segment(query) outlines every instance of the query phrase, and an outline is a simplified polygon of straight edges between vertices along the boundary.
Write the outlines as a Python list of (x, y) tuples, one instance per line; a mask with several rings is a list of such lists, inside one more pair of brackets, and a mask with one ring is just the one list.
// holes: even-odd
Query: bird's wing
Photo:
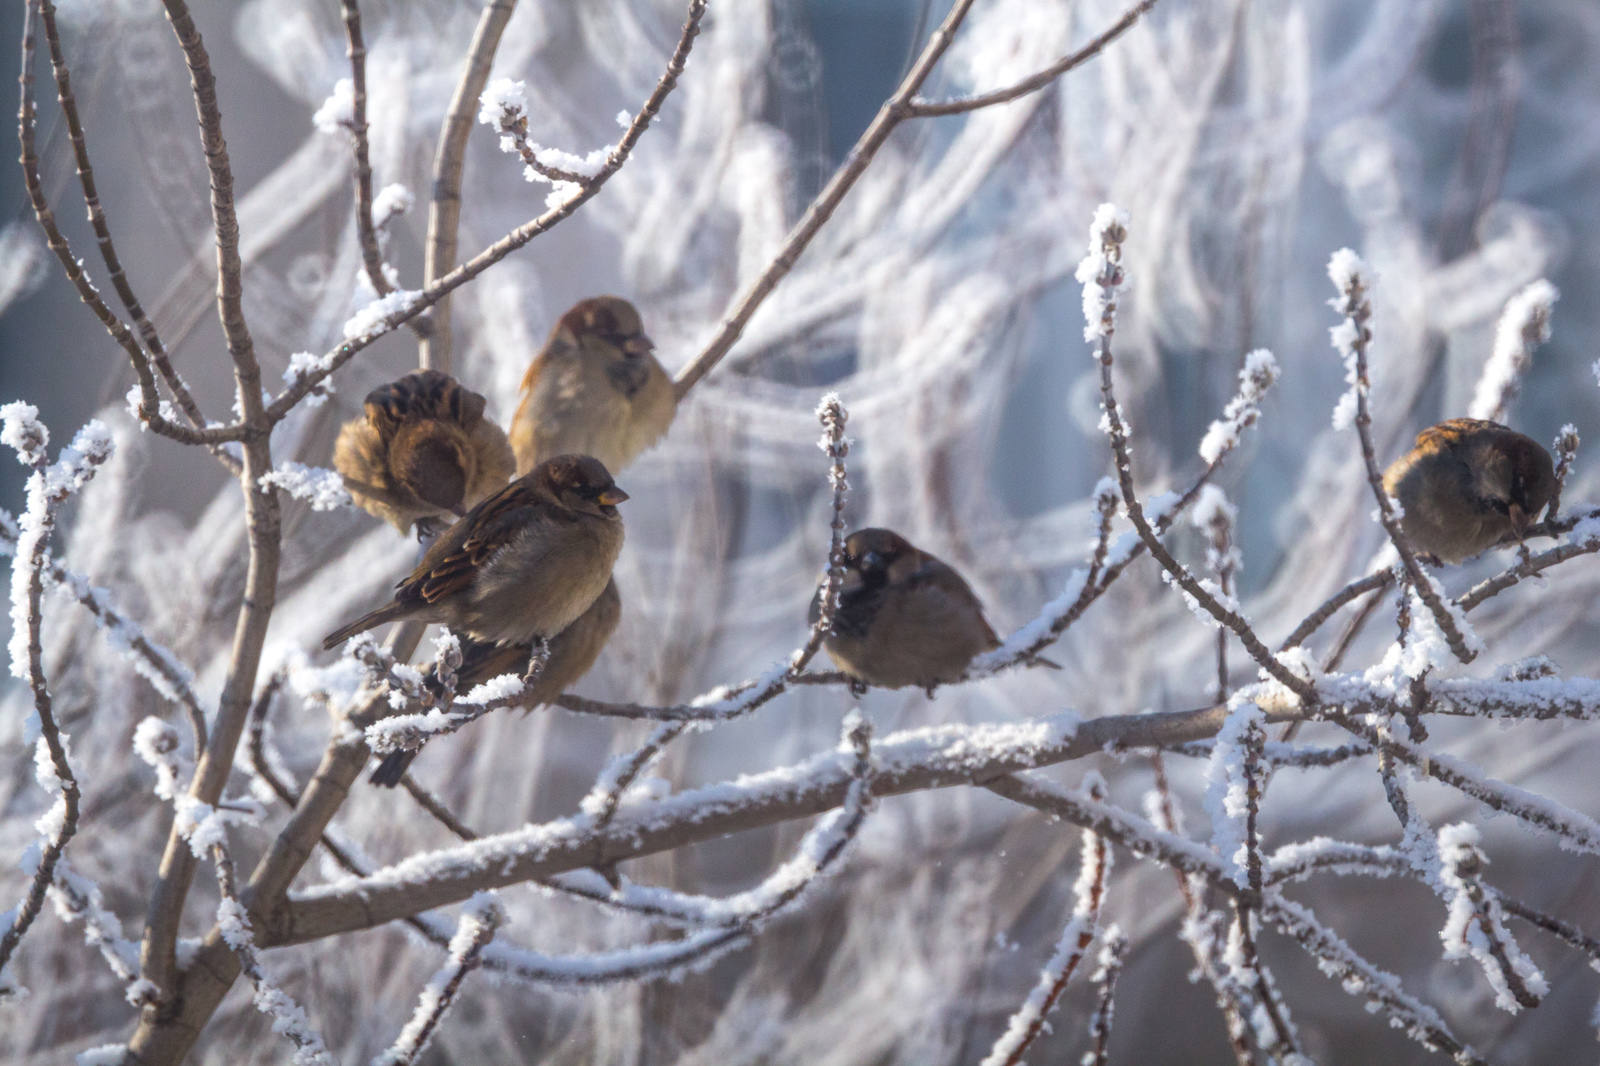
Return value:
[(429, 550), (418, 567), (400, 586), (402, 597), (414, 597), (431, 604), (469, 587), (479, 570), (502, 548), (539, 521), (551, 504), (526, 486), (516, 483), (485, 500), (454, 525)]

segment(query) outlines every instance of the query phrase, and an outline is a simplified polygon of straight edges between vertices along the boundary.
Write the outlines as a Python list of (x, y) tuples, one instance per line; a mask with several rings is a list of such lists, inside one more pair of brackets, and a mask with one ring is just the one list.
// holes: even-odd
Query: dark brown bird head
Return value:
[(628, 499), (629, 495), (617, 486), (603, 463), (591, 456), (564, 455), (554, 457), (540, 464), (527, 476), (533, 479), (558, 502), (572, 510), (612, 519), (617, 517), (616, 505)]
[(653, 343), (643, 330), (641, 316), (629, 301), (613, 296), (600, 296), (579, 301), (563, 315), (556, 329), (557, 334), (566, 331), (577, 348), (589, 359), (600, 360), (609, 379), (620, 392), (631, 398), (647, 381), (653, 362)]
[(467, 446), (460, 429), (447, 423), (430, 420), (412, 420), (401, 423), (395, 431), (389, 447), (389, 465), (394, 476), (418, 498), (435, 507), (459, 516), (464, 513), (463, 502), (474, 472), (475, 461), (472, 449)]
[(1482, 442), (1474, 444), (1478, 461), (1470, 463), (1476, 474), (1474, 488), (1485, 505), (1508, 516), (1518, 539), (1523, 537), (1555, 495), (1556, 481), (1552, 459), (1548, 451), (1529, 437), (1504, 427), (1497, 427), (1495, 432), (1482, 434)]
[(431, 369), (411, 372), (392, 382), (374, 389), (365, 397), (364, 410), (369, 421), (387, 441), (401, 425), (409, 421), (428, 419), (452, 423), (469, 430), (482, 419), (486, 405), (484, 396), (463, 387), (450, 375)]
[(846, 572), (843, 591), (848, 592), (861, 588), (874, 588), (903, 579), (919, 567), (921, 553), (905, 539), (891, 530), (879, 528), (866, 528), (852, 533), (845, 539), (844, 548)]

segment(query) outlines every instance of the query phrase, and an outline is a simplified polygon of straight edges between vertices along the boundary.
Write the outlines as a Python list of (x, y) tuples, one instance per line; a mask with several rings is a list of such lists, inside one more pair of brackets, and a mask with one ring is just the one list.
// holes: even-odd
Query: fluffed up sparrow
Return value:
[[(614, 581), (609, 581), (591, 606), (549, 641), (548, 657), (537, 679), (529, 687), (522, 704), (526, 712), (554, 700), (588, 672), (620, 621), (621, 597)], [(455, 691), (460, 695), (497, 676), (522, 673), (534, 652), (530, 644), (496, 644), (465, 642)], [(420, 749), (400, 749), (385, 755), (368, 780), (381, 787), (395, 787)], [(431, 672), (427, 681), (436, 684)]]
[(328, 650), (352, 636), (393, 620), (407, 619), (444, 624), (457, 633), (484, 642), (518, 644), (551, 639), (590, 607), (605, 589), (624, 539), (623, 524), (615, 506), (628, 498), (599, 461), (589, 456), (564, 455), (545, 461), (528, 474), (478, 504), (436, 540), (411, 575), (399, 583), (393, 601), (330, 634), (322, 645)]
[[(831, 658), (853, 680), (880, 687), (933, 686), (959, 679), (975, 655), (1000, 645), (995, 633), (984, 617), (981, 603), (963, 578), (951, 567), (887, 529), (869, 528), (852, 532), (844, 542), (846, 570), (832, 627), (823, 643)], [(814, 625), (820, 615), (823, 590), (820, 586), (810, 605), (809, 618)]]
[(519, 476), (554, 454), (593, 455), (618, 474), (640, 453), (660, 439), (672, 424), (676, 407), (670, 378), (652, 354), (653, 342), (644, 334), (639, 313), (628, 301), (610, 295), (581, 300), (563, 315), (527, 371), (521, 387), (521, 400), (511, 423), (510, 437)]
[(405, 532), (420, 520), (458, 515), (507, 483), (516, 464), (505, 432), (484, 416), (485, 398), (461, 386), (453, 377), (435, 370), (419, 370), (372, 391), (365, 399), (363, 415), (344, 424), (334, 446), (334, 465), (359, 506)]
[(1557, 484), (1550, 453), (1532, 438), (1490, 421), (1462, 418), (1445, 421), (1421, 431), (1410, 451), (1392, 464), (1384, 475), (1384, 489), (1403, 506), (1402, 528), (1417, 550), (1453, 565), (1509, 539), (1521, 540), (1555, 495)]

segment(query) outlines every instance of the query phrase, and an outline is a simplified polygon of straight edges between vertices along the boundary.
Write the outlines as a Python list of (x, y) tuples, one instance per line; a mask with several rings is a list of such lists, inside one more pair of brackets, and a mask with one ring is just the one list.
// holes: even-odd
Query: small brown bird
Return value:
[(410, 576), (399, 583), (393, 601), (327, 636), (323, 646), (328, 650), (350, 637), (390, 621), (409, 619), (444, 624), (459, 634), (484, 642), (520, 644), (554, 637), (591, 606), (604, 590), (623, 542), (623, 525), (615, 506), (628, 498), (596, 458), (566, 454), (543, 462), (531, 472), (478, 504), (439, 537)]
[(1550, 453), (1533, 439), (1494, 422), (1464, 418), (1445, 421), (1420, 432), (1412, 449), (1390, 466), (1384, 476), (1384, 488), (1405, 509), (1401, 527), (1417, 549), (1453, 565), (1511, 538), (1521, 541), (1555, 494), (1557, 485)]
[(371, 391), (364, 401), (365, 414), (343, 425), (334, 447), (334, 465), (360, 507), (406, 532), (419, 520), (457, 516), (508, 482), (515, 462), (506, 434), (484, 416), (485, 399), (440, 371), (420, 370)]
[[(588, 672), (620, 622), (621, 598), (613, 579), (586, 611), (549, 641), (549, 656), (540, 675), (522, 701), (525, 713), (554, 700)], [(521, 674), (526, 667), (534, 650), (530, 644), (492, 644), (464, 641), (462, 662), (457, 674), (456, 694), (464, 695), (477, 685), (504, 674)], [(371, 784), (386, 787), (396, 786), (420, 749), (400, 750), (385, 755), (369, 779)], [(434, 673), (427, 674), (427, 682), (438, 690)]]
[(527, 371), (521, 387), (521, 400), (510, 427), (510, 439), (519, 476), (554, 454), (591, 454), (618, 474), (639, 454), (667, 433), (676, 412), (671, 379), (652, 354), (653, 344), (643, 331), (640, 315), (628, 301), (610, 295), (582, 300), (563, 315)]
[[(980, 602), (964, 579), (951, 567), (887, 529), (867, 528), (851, 533), (844, 542), (846, 572), (831, 632), (823, 643), (833, 661), (854, 680), (881, 687), (931, 686), (959, 679), (974, 656), (1001, 643), (985, 619)], [(812, 599), (809, 616), (813, 625), (821, 613), (822, 587)]]

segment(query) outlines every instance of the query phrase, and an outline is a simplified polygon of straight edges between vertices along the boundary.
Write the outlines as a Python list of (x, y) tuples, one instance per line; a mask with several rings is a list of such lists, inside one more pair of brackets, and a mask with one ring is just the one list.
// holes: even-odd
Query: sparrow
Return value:
[(405, 532), (420, 521), (462, 515), (464, 511), (507, 483), (516, 463), (505, 433), (484, 415), (486, 398), (461, 386), (453, 377), (435, 370), (419, 370), (371, 391), (364, 400), (364, 415), (344, 424), (334, 446), (334, 465), (360, 507)]
[[(845, 573), (832, 626), (823, 643), (831, 659), (855, 682), (884, 687), (922, 686), (928, 688), (960, 678), (974, 656), (1001, 643), (985, 619), (980, 601), (965, 581), (953, 568), (887, 529), (869, 528), (853, 532), (844, 541)], [(824, 587), (820, 584), (809, 609), (809, 620), (814, 625), (820, 616)]]
[(1491, 421), (1462, 418), (1445, 421), (1421, 431), (1411, 451), (1394, 462), (1384, 474), (1384, 488), (1403, 508), (1402, 528), (1415, 547), (1452, 565), (1512, 538), (1521, 541), (1555, 494), (1557, 486), (1551, 455), (1533, 439)]
[[(549, 641), (549, 656), (540, 674), (528, 690), (523, 701), (525, 714), (559, 696), (587, 673), (620, 622), (621, 598), (613, 579), (588, 609)], [(464, 642), (455, 692), (462, 696), (479, 684), (505, 674), (521, 674), (533, 654), (532, 644), (492, 644), (480, 642)], [(384, 756), (368, 781), (384, 788), (396, 786), (420, 749), (399, 749)], [(425, 682), (438, 694), (443, 694), (435, 672), (428, 671)]]
[(481, 502), (436, 539), (414, 571), (398, 585), (392, 602), (333, 632), (322, 643), (328, 650), (357, 634), (402, 618), (445, 625), (455, 632), (488, 643), (519, 644), (552, 639), (592, 605), (605, 588), (624, 539), (623, 525), (615, 505), (629, 498), (599, 461), (590, 456), (562, 455), (547, 461)]
[(610, 295), (582, 300), (564, 313), (525, 375), (509, 435), (519, 476), (554, 454), (573, 453), (593, 455), (616, 474), (666, 433), (677, 410), (671, 380), (652, 353), (654, 345), (643, 332), (640, 315), (630, 302)]

